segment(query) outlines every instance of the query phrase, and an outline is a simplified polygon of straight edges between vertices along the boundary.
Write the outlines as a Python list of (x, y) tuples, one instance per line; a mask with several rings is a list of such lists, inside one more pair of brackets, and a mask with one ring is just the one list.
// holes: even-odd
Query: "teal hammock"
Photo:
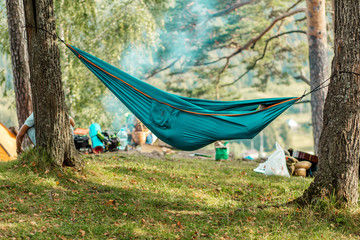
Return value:
[[(66, 46), (79, 58), (82, 63), (94, 73), (134, 115), (156, 135), (159, 139), (180, 150), (195, 150), (201, 148), (218, 140), (247, 139), (251, 139), (256, 135), (277, 117), (301, 98), (297, 97), (277, 98), (260, 99), (237, 101), (217, 101), (189, 98), (168, 93), (152, 86), (71, 45)], [(257, 110), (260, 105), (264, 105), (265, 108)]]

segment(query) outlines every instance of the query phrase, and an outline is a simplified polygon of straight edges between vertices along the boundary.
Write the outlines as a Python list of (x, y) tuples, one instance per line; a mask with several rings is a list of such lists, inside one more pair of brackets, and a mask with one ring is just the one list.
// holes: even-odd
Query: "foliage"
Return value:
[(1, 54), (0, 63), (0, 89), (2, 89), (2, 91), (0, 91), (0, 96), (2, 96), (7, 97), (9, 89), (10, 90), (12, 90), (13, 86), (12, 85), (12, 78), (9, 73), (8, 75), (8, 69), (6, 68), (10, 68), (9, 63), (10, 50), (9, 41), (9, 37), (7, 24), (7, 20), (5, 2), (1, 0), (0, 5), (0, 50)]
[[(157, 37), (156, 29), (161, 23), (154, 17), (160, 17), (162, 11), (166, 6), (166, 1), (155, 0), (135, 1), (114, 1), (110, 0), (96, 1), (74, 1), (64, 0), (55, 2), (55, 7), (58, 27), (60, 35), (66, 42), (86, 51), (120, 68), (124, 65), (122, 62), (127, 53), (126, 50), (134, 45), (142, 44), (150, 47)], [(65, 91), (68, 104), (70, 108), (70, 115), (74, 117), (79, 127), (87, 128), (91, 123), (96, 122), (104, 126), (110, 126), (115, 119), (115, 113), (107, 111), (103, 103), (109, 102), (108, 91), (102, 83), (89, 71), (80, 62), (69, 50), (62, 46), (62, 60), (63, 78), (65, 85)]]
[[(167, 85), (168, 89), (189, 96), (213, 99), (216, 84), (220, 73), (221, 83), (224, 89), (220, 92), (222, 96), (236, 92), (236, 88), (241, 87), (240, 83), (234, 84), (234, 89), (225, 85), (237, 80), (239, 76), (251, 68), (253, 64), (263, 53), (266, 41), (269, 37), (291, 30), (306, 30), (305, 21), (299, 20), (305, 16), (304, 12), (279, 22), (266, 35), (250, 48), (230, 59), (230, 64), (226, 72), (221, 73), (224, 68), (225, 60), (211, 64), (207, 64), (234, 53), (237, 49), (256, 36), (277, 17), (288, 11), (289, 7), (293, 5), (295, 1), (258, 1), (254, 4), (241, 7), (223, 16), (215, 18), (208, 18), (211, 14), (227, 8), (232, 5), (234, 1), (219, 1), (215, 0), (209, 1), (189, 1), (177, 1), (174, 7), (169, 10), (166, 20), (165, 29), (160, 35), (161, 41), (157, 50), (156, 58), (161, 60), (156, 70), (166, 66), (170, 66), (169, 76), (172, 77)], [(255, 69), (241, 80), (255, 87), (264, 92), (269, 80), (280, 84), (288, 83), (293, 76), (299, 75), (299, 71), (307, 65), (307, 39), (305, 34), (288, 34), (272, 40), (269, 44), (264, 58), (258, 62)], [(188, 74), (195, 80), (195, 84), (188, 84)], [(238, 93), (229, 98), (222, 98), (226, 100), (231, 100), (239, 98)], [(176, 64), (170, 65), (175, 60)], [(305, 5), (300, 3), (300, 7)]]
[(11, 80), (8, 73), (6, 68), (2, 69), (2, 60), (4, 61), (6, 66), (7, 59), (6, 55), (5, 57), (4, 55), (0, 60), (0, 114), (0, 122), (4, 124), (4, 125), (8, 127), (12, 126), (16, 126), (18, 125), (16, 113), (15, 108), (16, 108), (15, 99), (15, 94), (13, 90), (12, 92), (13, 87)]
[[(8, 92), (11, 93), (7, 96), (6, 97), (4, 96), (0, 98), (0, 122), (6, 126), (8, 127), (12, 126), (16, 126), (18, 125), (16, 113), (15, 108), (15, 102), (13, 101), (15, 96), (13, 92)], [(0, 89), (1, 91), (1, 87)]]
[[(0, 86), (4, 85), (6, 82), (5, 73), (4, 75), (4, 70), (2, 69), (0, 69)], [(6, 89), (5, 87), (4, 94), (5, 96), (6, 94)]]
[[(207, 19), (208, 14), (224, 9), (231, 5), (234, 1), (203, 0), (193, 1), (167, 1), (161, 0), (121, 1), (105, 0), (75, 1), (63, 0), (54, 2), (59, 36), (68, 43), (76, 46), (142, 79), (153, 68), (165, 66), (174, 59), (180, 58), (169, 71), (161, 72), (148, 80), (156, 87), (186, 96), (212, 99), (216, 98), (215, 86), (218, 74), (223, 67), (224, 61), (215, 64), (201, 65), (233, 52), (236, 46), (243, 44), (256, 35), (277, 16), (285, 12), (294, 1), (258, 1), (218, 18)], [(97, 122), (104, 128), (119, 130), (126, 109), (103, 85), (65, 46), (60, 44), (61, 59), (65, 93), (71, 116), (75, 119), (78, 127), (88, 128), (92, 122)], [(268, 90), (273, 83), (294, 83), (290, 77), (306, 65), (307, 52), (306, 47), (306, 37), (298, 34), (283, 36), (270, 42), (264, 59), (258, 62), (256, 68), (235, 84), (221, 88), (221, 100), (230, 100), (253, 97), (243, 92), (249, 86), (254, 86), (263, 91)], [(249, 67), (262, 53), (266, 39), (278, 33), (294, 29), (304, 29), (305, 21), (294, 21), (294, 16), (280, 23), (252, 48), (233, 58), (228, 70), (221, 74), (221, 84), (229, 83), (246, 71)], [(0, 24), (0, 47), (9, 52), (4, 2), (0, 2), (0, 14), (5, 17), (0, 19), (5, 24)], [(275, 127), (265, 131), (267, 149), (271, 149), (278, 137), (273, 135), (279, 128)], [(287, 95), (288, 91), (284, 90), (279, 96)], [(300, 19), (304, 15), (300, 14), (295, 18)], [(270, 95), (261, 95), (262, 98)]]
[(295, 205), (284, 205), (288, 201), (300, 196), (310, 183), (312, 179), (297, 177), (286, 178), (280, 177), (268, 177), (251, 171), (258, 163), (232, 161), (222, 162), (200, 159), (182, 159), (175, 156), (158, 159), (136, 154), (119, 154), (109, 155), (105, 154), (101, 156), (89, 156), (85, 158), (87, 164), (83, 172), (75, 172), (70, 169), (47, 171), (43, 169), (35, 171), (38, 165), (25, 165), (18, 161), (4, 163), (0, 163), (0, 237), (6, 239), (32, 238), (37, 239), (157, 239), (190, 239), (194, 238), (227, 239), (306, 239), (310, 237), (314, 239), (358, 239), (359, 220), (358, 209), (347, 210), (339, 209), (331, 200), (323, 199), (314, 207), (299, 208)]
[(1, 53), (10, 55), (10, 47), (8, 30), (7, 19), (5, 3), (5, 1), (0, 1), (0, 51)]
[(287, 123), (285, 122), (282, 124), (281, 125), (279, 129), (279, 133), (280, 137), (285, 141), (283, 142), (286, 142), (288, 146), (291, 146), (292, 145), (291, 130)]

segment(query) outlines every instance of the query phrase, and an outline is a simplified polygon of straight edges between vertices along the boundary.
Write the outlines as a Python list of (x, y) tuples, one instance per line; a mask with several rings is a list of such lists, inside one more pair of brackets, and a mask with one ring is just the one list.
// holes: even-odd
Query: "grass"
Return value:
[(357, 208), (349, 209), (336, 209), (330, 200), (325, 200), (314, 207), (300, 208), (283, 204), (301, 195), (310, 183), (312, 179), (295, 177), (289, 178), (265, 176), (251, 171), (256, 167), (257, 163), (236, 161), (218, 162), (207, 159), (183, 159), (173, 156), (153, 158), (148, 155), (116, 153), (98, 156), (90, 155), (84, 158), (86, 165), (82, 172), (77, 172), (71, 169), (42, 170), (34, 164), (23, 165), (18, 161), (0, 163), (0, 239), (7, 239), (230, 239), (360, 239), (359, 212)]

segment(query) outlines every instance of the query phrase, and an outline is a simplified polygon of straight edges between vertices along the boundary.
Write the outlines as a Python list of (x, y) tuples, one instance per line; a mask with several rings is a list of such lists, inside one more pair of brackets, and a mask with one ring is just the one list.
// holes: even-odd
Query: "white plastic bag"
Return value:
[(286, 164), (285, 154), (284, 151), (281, 146), (277, 143), (276, 144), (276, 151), (270, 156), (266, 162), (262, 163), (260, 163), (258, 167), (253, 171), (257, 172), (262, 173), (266, 175), (274, 175), (290, 177)]

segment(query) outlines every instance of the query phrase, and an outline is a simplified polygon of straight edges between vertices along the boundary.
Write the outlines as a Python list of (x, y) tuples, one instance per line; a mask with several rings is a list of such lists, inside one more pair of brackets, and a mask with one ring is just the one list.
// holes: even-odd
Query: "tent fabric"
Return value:
[[(296, 97), (260, 99), (237, 101), (218, 101), (189, 98), (165, 92), (146, 83), (83, 51), (71, 45), (67, 45), (70, 50), (79, 58), (81, 62), (101, 80), (127, 108), (157, 136), (161, 140), (178, 149), (185, 150), (195, 150), (219, 140), (246, 139), (250, 139), (255, 136), (279, 115), (300, 99)], [(261, 110), (255, 110), (262, 104), (267, 106)]]
[(3, 161), (9, 161), (17, 158), (16, 147), (16, 136), (5, 126), (1, 123), (0, 124), (0, 162)]

